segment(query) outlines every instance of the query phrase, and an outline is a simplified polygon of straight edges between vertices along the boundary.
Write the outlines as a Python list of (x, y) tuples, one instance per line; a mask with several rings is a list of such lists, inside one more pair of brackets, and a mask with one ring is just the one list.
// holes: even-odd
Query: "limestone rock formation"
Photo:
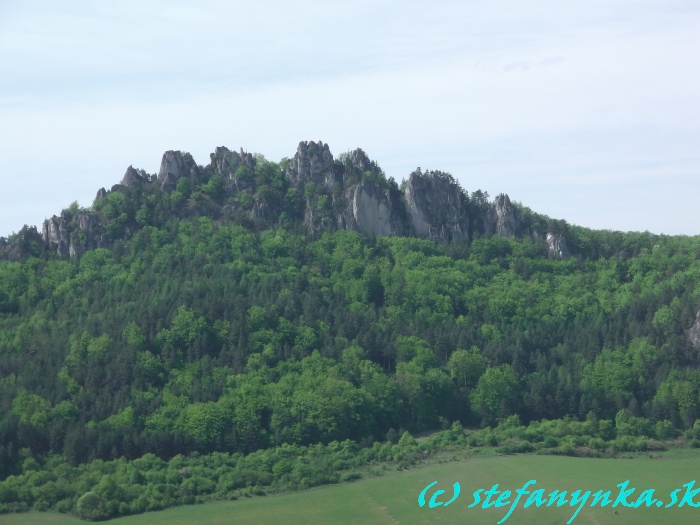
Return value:
[(135, 169), (130, 165), (127, 169), (122, 179), (121, 184), (123, 186), (129, 187), (130, 186), (137, 186), (142, 184), (146, 182), (146, 179)]
[(241, 147), (240, 152), (232, 151), (225, 147), (221, 146), (216, 148), (214, 153), (210, 153), (211, 164), (222, 177), (232, 179), (239, 167), (243, 166), (252, 172), (255, 161), (253, 155), (245, 151)]
[(547, 233), (545, 241), (549, 258), (565, 259), (569, 257), (570, 255), (565, 238), (559, 234)]
[(700, 309), (696, 315), (696, 319), (694, 323), (691, 327), (688, 333), (688, 337), (692, 345), (695, 349), (700, 349)]
[[(171, 150), (164, 152), (157, 178), (129, 165), (120, 183), (111, 187), (111, 193), (137, 186), (149, 194), (159, 189), (168, 192), (175, 190), (180, 180), (186, 178), (193, 193), (170, 212), (179, 217), (208, 217), (215, 220), (229, 219), (242, 221), (255, 228), (302, 220), (311, 236), (335, 229), (346, 229), (372, 235), (413, 235), (443, 242), (468, 241), (472, 235), (499, 235), (505, 237), (530, 238), (541, 246), (552, 258), (565, 258), (571, 256), (564, 237), (557, 233), (546, 233), (541, 221), (512, 203), (507, 195), (501, 194), (491, 204), (486, 193), (474, 192), (470, 199), (451, 175), (437, 171), (413, 171), (401, 190), (393, 179), (387, 179), (380, 167), (359, 148), (334, 158), (328, 145), (320, 141), (301, 141), (292, 159), (282, 165), (287, 182), (282, 182), (277, 174), (262, 172), (255, 176), (259, 158), (241, 149), (236, 152), (220, 145), (211, 155), (209, 166), (199, 167), (189, 153)], [(12, 243), (0, 237), (0, 258), (6, 259), (46, 249), (62, 257), (78, 257), (87, 250), (109, 246), (113, 240), (105, 232), (118, 236), (129, 234), (144, 224), (143, 219), (130, 216), (125, 223), (116, 227), (99, 212), (64, 212), (59, 216), (54, 216), (44, 222), (41, 234), (25, 229), (21, 237), (12, 236)], [(105, 198), (109, 192), (102, 187), (97, 193), (96, 200)], [(208, 187), (197, 187), (206, 182)]]
[(372, 235), (402, 235), (404, 229), (399, 215), (396, 210), (400, 203), (391, 198), (389, 192), (367, 180), (363, 180), (347, 188), (345, 195), (345, 200), (349, 205), (338, 212), (336, 220), (338, 227), (342, 229), (353, 230)]
[(176, 187), (177, 183), (181, 178), (186, 177), (193, 185), (199, 182), (200, 177), (199, 168), (190, 154), (170, 150), (165, 152), (162, 158), (157, 180), (161, 188), (165, 191), (172, 192)]
[(318, 185), (323, 186), (332, 192), (337, 182), (336, 175), (334, 169), (334, 159), (331, 153), (328, 145), (320, 141), (316, 143), (312, 141), (307, 142), (303, 141), (298, 144), (297, 151), (291, 161), (286, 171), (286, 175), (294, 187), (303, 188), (305, 184), (310, 182)]
[(496, 198), (484, 222), (484, 226), (487, 234), (494, 234), (508, 238), (516, 234), (517, 224), (515, 210), (507, 194), (499, 194)]
[(252, 174), (255, 164), (255, 159), (251, 153), (245, 152), (241, 147), (240, 152), (232, 151), (224, 146), (215, 148), (215, 152), (210, 154), (210, 165), (214, 171), (228, 181), (227, 188), (229, 194), (235, 191), (239, 192), (252, 186), (250, 177), (243, 177), (237, 176), (239, 168), (244, 167), (246, 176)]
[(42, 229), (42, 238), (45, 245), (54, 250), (59, 257), (64, 257), (69, 255), (69, 247), (70, 241), (67, 228), (67, 222), (62, 213), (62, 217), (53, 216), (49, 219), (45, 220)]
[(376, 162), (370, 160), (363, 150), (359, 148), (341, 156), (333, 169), (333, 178), (327, 178), (322, 184), (335, 190), (332, 194), (332, 201), (336, 226), (340, 229), (346, 229), (372, 235), (402, 235), (405, 230), (404, 224), (405, 210), (396, 185), (387, 181), (381, 169)]
[(108, 241), (103, 231), (100, 216), (94, 212), (71, 214), (64, 210), (60, 216), (53, 216), (45, 221), (43, 225), (41, 239), (42, 244), (48, 249), (55, 252), (59, 257), (78, 257), (88, 250), (108, 246)]
[(15, 262), (24, 260), (29, 257), (40, 255), (44, 247), (41, 236), (37, 231), (36, 227), (25, 226), (14, 236), (14, 242), (9, 241), (3, 237), (0, 237), (0, 260)]
[(469, 231), (469, 222), (466, 197), (458, 184), (451, 175), (437, 171), (429, 171), (422, 173), (419, 169), (410, 174), (404, 193), (405, 205), (410, 224), (417, 236), (438, 240), (463, 239), (468, 239)]

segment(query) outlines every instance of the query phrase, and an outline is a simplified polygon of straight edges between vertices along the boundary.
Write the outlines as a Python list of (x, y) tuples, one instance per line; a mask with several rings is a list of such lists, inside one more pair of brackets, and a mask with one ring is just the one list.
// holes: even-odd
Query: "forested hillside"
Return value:
[[(564, 417), (614, 419), (620, 410), (683, 430), (700, 418), (699, 354), (688, 335), (700, 305), (700, 239), (589, 230), (546, 219), (517, 204), (518, 215), (536, 235), (506, 237), (469, 227), (470, 237), (420, 238), (410, 235), (371, 235), (329, 227), (309, 230), (304, 223), (310, 200), (320, 216), (331, 209), (319, 188), (306, 186), (305, 203), (284, 175), (287, 166), (260, 159), (233, 179), (254, 181), (231, 197), (224, 189), (225, 181), (216, 171), (193, 186), (183, 177), (170, 189), (134, 184), (116, 188), (97, 199), (91, 211), (73, 206), (62, 215), (68, 222), (88, 213), (98, 214), (110, 242), (68, 258), (40, 246), (24, 231), (8, 240), (20, 246), (21, 260), (0, 262), (0, 479), (20, 473), (26, 460), (59, 453), (73, 466), (95, 459), (138, 458), (151, 452), (165, 461), (179, 454), (223, 452), (244, 454), (285, 444), (308, 445), (349, 439), (367, 447), (392, 435), (448, 427), (455, 421), (474, 426), (492, 425), (515, 413), (523, 422)], [(544, 237), (549, 231), (565, 238), (573, 257), (552, 257)], [(363, 175), (388, 188), (399, 187), (376, 170)], [(250, 212), (261, 197), (270, 211), (253, 220)], [(476, 209), (485, 206), (481, 192), (462, 197)]]

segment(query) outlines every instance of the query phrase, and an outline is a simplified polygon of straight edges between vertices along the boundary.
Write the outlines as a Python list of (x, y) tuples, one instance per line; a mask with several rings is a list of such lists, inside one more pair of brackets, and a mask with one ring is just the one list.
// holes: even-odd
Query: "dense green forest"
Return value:
[[(92, 209), (104, 215), (113, 244), (67, 260), (37, 249), (27, 237), (22, 262), (0, 262), (0, 480), (58, 461), (68, 469), (96, 461), (170, 461), (174, 458), (220, 453), (241, 456), (265, 449), (301, 448), (351, 440), (358, 451), (418, 431), (451, 427), (454, 421), (473, 427), (494, 426), (515, 413), (525, 425), (543, 419), (608, 420), (610, 435), (601, 437), (598, 427), (588, 437), (614, 440), (615, 426), (635, 424), (642, 429), (631, 433), (664, 440), (692, 427), (700, 416), (700, 356), (686, 335), (700, 306), (700, 238), (588, 230), (538, 216), (520, 206), (525, 218), (564, 235), (574, 256), (563, 260), (548, 259), (541, 243), (494, 235), (443, 243), (407, 236), (367, 236), (353, 231), (330, 231), (311, 237), (298, 222), (304, 198), (322, 214), (327, 200), (310, 185), (305, 196), (298, 195), (283, 177), (284, 166), (259, 159), (254, 172), (241, 171), (237, 177), (256, 182), (235, 197), (237, 206), (217, 217), (197, 216), (210, 205), (226, 208), (222, 177), (212, 176), (195, 188), (182, 178), (172, 193), (144, 187), (124, 187), (96, 201)], [(248, 211), (261, 194), (278, 212), (273, 223), (250, 220)], [(17, 493), (0, 492), (0, 504), (12, 502)], [(118, 471), (139, 483), (139, 469)], [(82, 212), (75, 204), (65, 212), (69, 218)], [(389, 190), (397, 184), (374, 173)], [(143, 501), (127, 511), (147, 510)], [(483, 194), (470, 196), (477, 206)], [(22, 241), (22, 231), (9, 241)]]

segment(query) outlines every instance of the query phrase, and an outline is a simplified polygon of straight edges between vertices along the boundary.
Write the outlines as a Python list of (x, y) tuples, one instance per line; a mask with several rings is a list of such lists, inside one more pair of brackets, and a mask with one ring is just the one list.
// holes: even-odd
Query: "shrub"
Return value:
[(76, 504), (76, 512), (79, 517), (89, 520), (94, 521), (106, 518), (107, 516), (105, 512), (101, 509), (102, 499), (96, 492), (89, 491), (79, 498)]

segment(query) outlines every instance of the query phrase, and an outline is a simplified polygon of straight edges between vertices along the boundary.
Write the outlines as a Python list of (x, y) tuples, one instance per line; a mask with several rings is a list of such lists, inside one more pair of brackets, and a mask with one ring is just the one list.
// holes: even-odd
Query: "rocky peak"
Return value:
[(499, 194), (496, 198), (484, 222), (485, 229), (487, 234), (496, 234), (505, 237), (510, 237), (516, 234), (517, 225), (515, 209), (510, 200), (507, 194)]
[(123, 186), (136, 186), (146, 182), (146, 179), (135, 169), (130, 165), (127, 169), (122, 179), (121, 184)]
[(289, 179), (292, 185), (296, 187), (302, 187), (307, 183), (311, 182), (317, 185), (321, 185), (332, 191), (336, 184), (336, 178), (334, 170), (334, 159), (331, 153), (328, 145), (320, 141), (318, 143), (311, 141), (307, 142), (303, 141), (298, 144), (297, 151), (291, 161), (286, 171), (286, 175)]
[(185, 177), (189, 179), (191, 183), (196, 184), (199, 180), (199, 168), (190, 154), (177, 151), (170, 150), (165, 152), (162, 158), (157, 180), (161, 188), (165, 191), (170, 192), (174, 190), (179, 179)]
[[(288, 182), (258, 191), (259, 180), (250, 176), (255, 170), (257, 158), (244, 150), (232, 151), (222, 146), (216, 148), (207, 167), (200, 168), (189, 153), (178, 151), (165, 151), (156, 180), (129, 165), (120, 183), (112, 186), (112, 192), (139, 185), (147, 192), (174, 191), (180, 179), (187, 178), (194, 193), (199, 184), (220, 176), (225, 180), (223, 194), (217, 180), (191, 198), (176, 212), (180, 217), (191, 216), (225, 217), (242, 221), (251, 220), (251, 227), (275, 224), (285, 214), (285, 220), (302, 220), (311, 236), (335, 228), (357, 231), (373, 235), (414, 235), (439, 241), (468, 240), (472, 234), (529, 237), (541, 245), (550, 257), (565, 258), (570, 256), (566, 241), (560, 230), (546, 230), (528, 213), (513, 205), (507, 194), (500, 194), (491, 204), (486, 193), (475, 191), (470, 200), (451, 174), (438, 171), (423, 171), (419, 168), (410, 174), (402, 192), (393, 179), (387, 180), (380, 167), (360, 148), (341, 155), (335, 160), (327, 143), (302, 140), (284, 169)], [(129, 235), (144, 223), (136, 217), (128, 217), (129, 224), (118, 228), (100, 213), (73, 210), (45, 220), (41, 233), (23, 230), (24, 247), (38, 245), (63, 257), (78, 256), (88, 249), (108, 246), (113, 239), (106, 235)], [(4, 239), (0, 243), (0, 259), (16, 257), (24, 249), (17, 248), (20, 237), (13, 236), (11, 243)], [(103, 187), (97, 192), (96, 200), (106, 197), (108, 192)], [(296, 189), (296, 196), (284, 197), (289, 186)]]
[(21, 261), (32, 256), (39, 256), (43, 248), (43, 244), (41, 236), (34, 225), (30, 227), (25, 225), (16, 235), (13, 242), (7, 241), (4, 237), (0, 237), (0, 260), (15, 261)]
[(406, 212), (410, 223), (417, 236), (441, 240), (460, 239), (467, 239), (469, 228), (466, 197), (459, 185), (451, 175), (438, 171), (428, 171), (424, 173), (419, 168), (411, 173), (407, 182), (404, 193)]
[(214, 153), (210, 154), (211, 163), (210, 164), (221, 176), (227, 179), (232, 179), (240, 166), (243, 166), (252, 172), (255, 164), (255, 160), (252, 154), (245, 152), (241, 147), (240, 152), (232, 151), (225, 147), (221, 146), (216, 148)]
[(96, 195), (95, 200), (98, 200), (103, 198), (106, 197), (107, 193), (107, 192), (104, 187), (103, 187), (98, 190)]
[(64, 211), (60, 217), (54, 216), (44, 221), (42, 231), (42, 239), (44, 244), (55, 250), (56, 254), (60, 257), (64, 257), (69, 255), (69, 245), (70, 241), (68, 233), (67, 222)]
[(256, 162), (254, 157), (251, 153), (245, 152), (242, 147), (239, 152), (231, 151), (227, 148), (222, 146), (216, 148), (214, 153), (210, 154), (210, 167), (223, 178), (228, 181), (227, 188), (230, 193), (252, 187), (252, 182), (249, 177), (239, 177), (239, 169), (244, 167), (248, 175), (252, 173)]
[(370, 160), (366, 154), (362, 149), (358, 148), (347, 154), (346, 161), (346, 169), (349, 168), (354, 173), (363, 174), (367, 172), (382, 172), (376, 162)]

